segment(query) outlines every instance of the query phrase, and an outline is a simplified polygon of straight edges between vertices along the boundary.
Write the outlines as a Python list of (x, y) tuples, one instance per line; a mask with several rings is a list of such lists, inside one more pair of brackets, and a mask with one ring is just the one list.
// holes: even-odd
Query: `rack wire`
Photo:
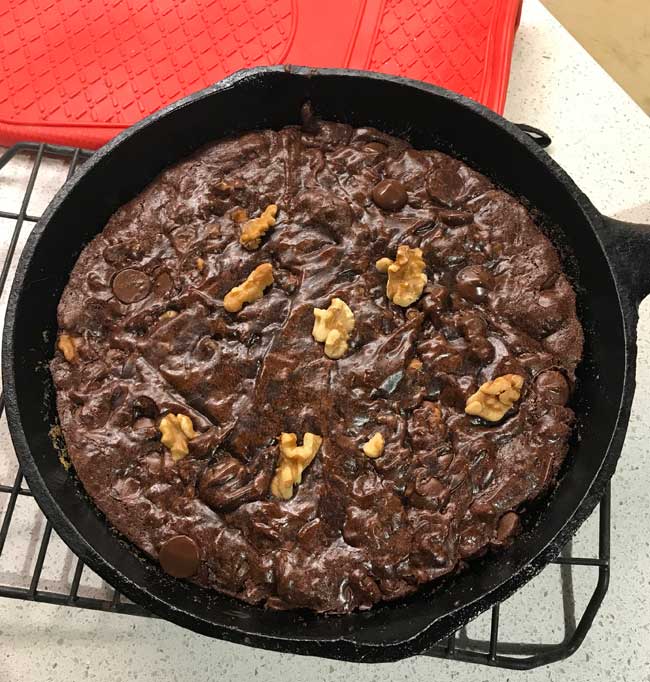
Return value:
[[(508, 669), (530, 669), (567, 658), (579, 648), (594, 621), (608, 588), (610, 569), (610, 535), (611, 515), (610, 490), (609, 486), (599, 505), (599, 521), (596, 558), (573, 556), (572, 543), (568, 543), (554, 563), (560, 566), (563, 636), (560, 642), (510, 642), (499, 639), (503, 623), (500, 604), (492, 607), (489, 627), (482, 637), (471, 637), (465, 627), (434, 646), (426, 655), (434, 657), (480, 664)], [(91, 571), (76, 556), (72, 577), (66, 590), (42, 589), (43, 570), (55, 533), (50, 522), (46, 521), (38, 543), (33, 548), (35, 556), (28, 559), (24, 565), (32, 567), (28, 574), (20, 576), (20, 583), (28, 582), (28, 586), (14, 584), (0, 576), (0, 597), (147, 617), (154, 617), (148, 611), (124, 598), (117, 590), (106, 586), (104, 592), (108, 597), (84, 595), (80, 593), (82, 578)], [(35, 224), (41, 217), (27, 212), (44, 158), (58, 159), (69, 163), (68, 178), (93, 154), (90, 150), (24, 141), (9, 148), (0, 158), (0, 172), (14, 159), (27, 155), (31, 162), (31, 168), (19, 210), (15, 212), (0, 209), (0, 218), (14, 223), (4, 260), (0, 270), (0, 297), (5, 290), (21, 234), (26, 224)], [(0, 530), (0, 557), (12, 548), (8, 541), (19, 497), (33, 497), (19, 468), (13, 481), (0, 481), (0, 511), (4, 509)], [(597, 580), (587, 604), (577, 618), (573, 580), (574, 571), (595, 571)], [(0, 392), (0, 418), (4, 412), (4, 397)], [(550, 639), (550, 632), (542, 632), (543, 639)]]

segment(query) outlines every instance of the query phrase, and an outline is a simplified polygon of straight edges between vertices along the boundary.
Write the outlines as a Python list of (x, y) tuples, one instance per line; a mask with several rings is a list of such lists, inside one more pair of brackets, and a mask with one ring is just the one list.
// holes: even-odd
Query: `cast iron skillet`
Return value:
[[(206, 635), (274, 650), (360, 661), (390, 661), (418, 654), (524, 584), (547, 564), (594, 508), (616, 466), (626, 430), (635, 381), (637, 303), (650, 291), (650, 227), (622, 223), (602, 216), (562, 170), (524, 132), (482, 106), (459, 95), (423, 83), (358, 71), (265, 67), (240, 72), (143, 120), (103, 147), (61, 189), (30, 236), (19, 263), (10, 296), (5, 323), (2, 367), (8, 422), (22, 470), (37, 501), (63, 540), (94, 570), (131, 599), (163, 617)], [(75, 476), (64, 470), (47, 432), (56, 418), (54, 393), (45, 364), (53, 356), (56, 331), (56, 306), (80, 250), (102, 229), (114, 211), (144, 188), (163, 169), (205, 143), (240, 131), (298, 123), (300, 106), (309, 99), (320, 116), (361, 126), (370, 125), (410, 140), (416, 148), (437, 148), (461, 157), (515, 195), (522, 197), (562, 230), (550, 232), (577, 290), (579, 310), (587, 341), (573, 404), (580, 424), (559, 483), (551, 495), (526, 516), (527, 528), (506, 552), (474, 562), (466, 572), (399, 602), (381, 605), (367, 612), (337, 617), (264, 610), (169, 577), (115, 534), (85, 495)]]

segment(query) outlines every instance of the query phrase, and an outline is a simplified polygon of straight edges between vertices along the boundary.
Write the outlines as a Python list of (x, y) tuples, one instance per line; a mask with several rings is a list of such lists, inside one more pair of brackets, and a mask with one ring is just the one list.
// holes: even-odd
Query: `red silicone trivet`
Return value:
[(522, 0), (4, 0), (0, 7), (0, 145), (30, 139), (95, 148), (132, 123), (168, 103), (215, 82), (235, 70), (252, 65), (286, 63), (314, 66), (337, 66), (366, 69), (402, 75), (439, 84), (472, 97), (499, 112), (503, 110), (512, 46)]

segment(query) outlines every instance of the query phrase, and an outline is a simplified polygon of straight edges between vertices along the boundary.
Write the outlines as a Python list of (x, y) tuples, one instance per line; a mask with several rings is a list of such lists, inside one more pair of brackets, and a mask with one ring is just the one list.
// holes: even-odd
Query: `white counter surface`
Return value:
[[(650, 307), (646, 303), (641, 309), (636, 396), (626, 443), (613, 485), (612, 580), (606, 600), (582, 647), (571, 658), (542, 669), (519, 673), (419, 657), (398, 663), (367, 666), (265, 652), (206, 638), (163, 621), (0, 599), (0, 681), (99, 680), (118, 682), (129, 680), (189, 681), (212, 680), (354, 680), (361, 682), (383, 679), (398, 680), (536, 681), (650, 681), (650, 515), (645, 512), (650, 478), (650, 416)], [(536, 0), (526, 0), (515, 49), (506, 115), (511, 120), (539, 126), (553, 136), (552, 154), (603, 212), (630, 220), (650, 222), (650, 119), (634, 104)], [(549, 641), (561, 639), (562, 629), (558, 568), (550, 567), (502, 606), (502, 632), (505, 638)], [(30, 558), (44, 526), (30, 499), (20, 497), (4, 557), (0, 557), (0, 582), (16, 583), (31, 570)], [(18, 207), (31, 163), (21, 157), (0, 172), (0, 208)], [(40, 588), (54, 590), (69, 582), (74, 563), (60, 541), (54, 538)], [(65, 178), (65, 164), (48, 160), (40, 172), (29, 212), (38, 215)], [(0, 424), (0, 482), (12, 481), (15, 463), (4, 420)], [(575, 599), (581, 609), (595, 579), (594, 568), (583, 568), (587, 576), (574, 574)], [(574, 544), (585, 552), (595, 549), (595, 521), (593, 517), (579, 532)], [(0, 256), (7, 248), (12, 222), (0, 218)], [(84, 579), (86, 594), (105, 594), (102, 582)], [(470, 634), (485, 633), (484, 618), (470, 626)], [(7, 498), (0, 496), (0, 517)]]

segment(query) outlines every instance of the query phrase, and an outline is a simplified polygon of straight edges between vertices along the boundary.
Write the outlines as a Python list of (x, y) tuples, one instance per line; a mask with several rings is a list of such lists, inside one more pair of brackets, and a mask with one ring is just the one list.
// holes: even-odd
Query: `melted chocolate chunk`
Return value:
[(457, 287), (458, 292), (466, 299), (475, 303), (480, 303), (485, 300), (489, 291), (492, 287), (493, 277), (484, 267), (476, 265), (470, 265), (459, 271), (456, 277)]
[(153, 289), (156, 294), (160, 296), (163, 296), (172, 290), (174, 285), (173, 280), (170, 274), (165, 271), (161, 271), (156, 277), (153, 284)]
[[(551, 487), (567, 451), (573, 413), (566, 405), (583, 342), (573, 292), (555, 251), (521, 204), (466, 165), (439, 152), (412, 150), (406, 143), (375, 130), (319, 121), (305, 108), (302, 126), (253, 132), (211, 144), (162, 173), (139, 197), (119, 209), (79, 258), (58, 307), (59, 331), (83, 340), (73, 364), (57, 351), (51, 364), (63, 434), (80, 481), (111, 524), (173, 575), (271, 609), (306, 608), (321, 612), (346, 612), (410, 594), (420, 585), (454, 572), (466, 560), (507, 544), (517, 531), (519, 509)], [(404, 310), (386, 298), (386, 278), (373, 264), (382, 257), (394, 258), (399, 244), (422, 249), (429, 280), (419, 300)], [(318, 434), (324, 441), (288, 502), (269, 492), (279, 457), (280, 433)], [(465, 401), (485, 382), (512, 371), (525, 377), (522, 397), (501, 422), (489, 425), (464, 413)], [(312, 336), (315, 307), (326, 308), (333, 297), (342, 298), (356, 316), (347, 352), (339, 361), (328, 358)], [(273, 263), (274, 283), (236, 314), (225, 313), (222, 298), (263, 262)], [(185, 457), (176, 462), (161, 441), (160, 416), (169, 412), (189, 416), (196, 434)], [(239, 215), (257, 216), (271, 203), (278, 204), (278, 221), (256, 252), (241, 249)], [(385, 438), (383, 454), (370, 459), (361, 448), (377, 432)], [(196, 258), (210, 262), (210, 272), (197, 277)]]
[(535, 381), (535, 385), (538, 391), (553, 403), (559, 405), (565, 405), (569, 399), (570, 389), (565, 376), (560, 372), (556, 370), (548, 370), (538, 375)]
[(497, 542), (502, 544), (512, 538), (512, 536), (516, 534), (520, 523), (518, 514), (514, 512), (508, 512), (503, 515), (499, 521), (497, 528)]
[(198, 547), (195, 541), (190, 537), (183, 535), (177, 535), (166, 541), (161, 547), (159, 551), (159, 562), (164, 571), (173, 576), (179, 578), (186, 578), (194, 576), (199, 568), (200, 560), (200, 556)]
[(151, 280), (145, 273), (139, 270), (131, 268), (127, 268), (117, 273), (113, 279), (112, 286), (113, 292), (120, 301), (126, 304), (131, 304), (142, 300), (147, 297), (151, 289)]
[(427, 179), (427, 192), (430, 198), (435, 202), (445, 206), (454, 206), (457, 202), (458, 197), (463, 193), (464, 185), (462, 179), (453, 167), (446, 166), (441, 168), (436, 169), (430, 173)]
[(388, 211), (400, 211), (406, 204), (408, 199), (406, 189), (402, 183), (393, 179), (385, 179), (378, 183), (372, 190), (372, 198), (374, 202), (378, 207)]
[(467, 224), (472, 222), (473, 216), (472, 212), (463, 211), (441, 210), (436, 216), (438, 220), (451, 227), (456, 227)]
[(150, 398), (146, 396), (137, 396), (133, 402), (133, 408), (136, 416), (143, 416), (151, 418), (155, 418), (158, 414), (159, 411), (155, 402)]

